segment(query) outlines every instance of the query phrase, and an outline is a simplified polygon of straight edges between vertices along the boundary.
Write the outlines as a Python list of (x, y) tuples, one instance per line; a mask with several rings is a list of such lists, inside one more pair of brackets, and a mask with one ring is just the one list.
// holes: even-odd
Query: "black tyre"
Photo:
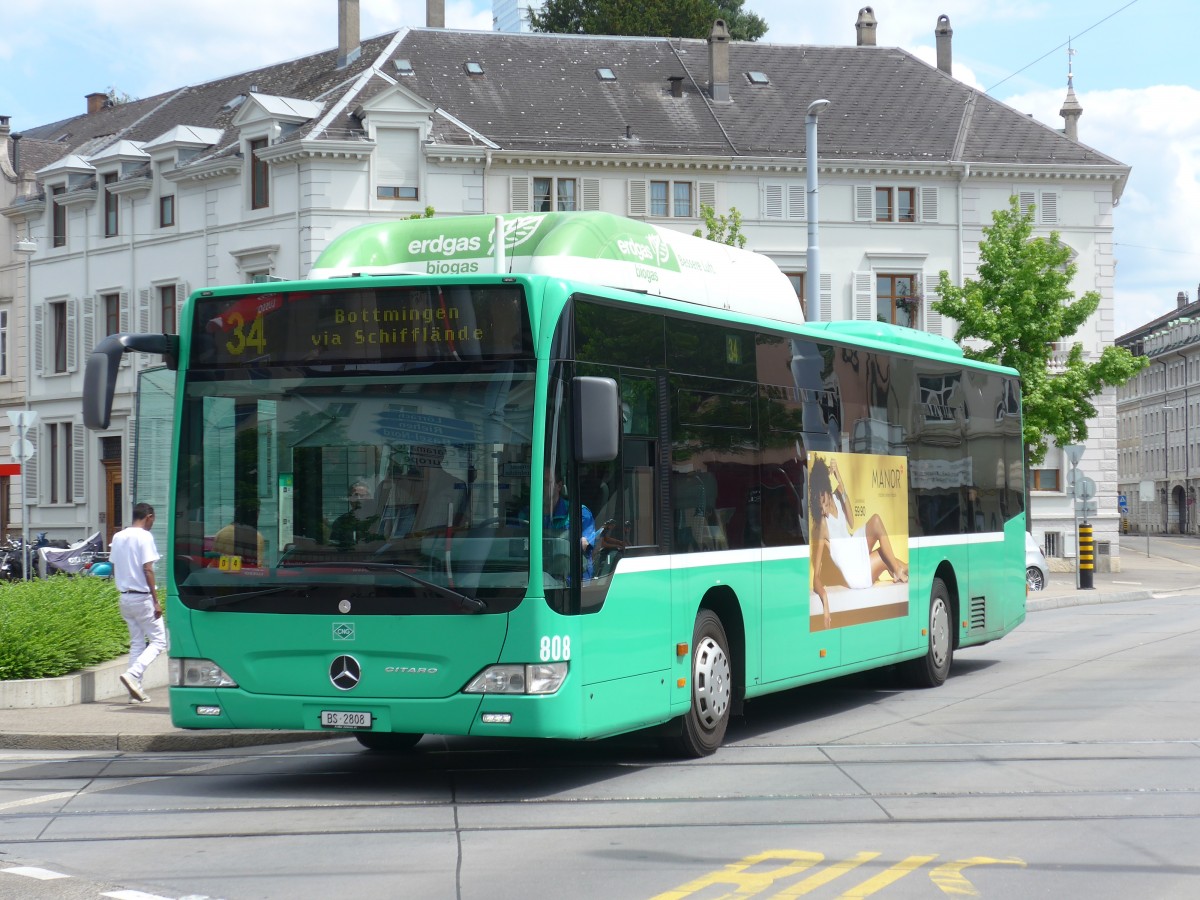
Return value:
[(413, 733), (367, 732), (355, 732), (355, 737), (364, 748), (377, 752), (400, 753), (411, 751), (422, 738), (423, 734)]
[(701, 609), (694, 625), (691, 664), (691, 708), (683, 718), (681, 731), (670, 743), (670, 749), (684, 757), (697, 758), (712, 755), (723, 743), (730, 716), (733, 697), (732, 665), (727, 637), (719, 617), (712, 610)]
[(907, 681), (917, 687), (937, 687), (944, 683), (949, 673), (953, 657), (953, 639), (950, 594), (944, 582), (939, 578), (935, 578), (930, 592), (928, 648), (924, 656), (903, 664), (903, 673)]

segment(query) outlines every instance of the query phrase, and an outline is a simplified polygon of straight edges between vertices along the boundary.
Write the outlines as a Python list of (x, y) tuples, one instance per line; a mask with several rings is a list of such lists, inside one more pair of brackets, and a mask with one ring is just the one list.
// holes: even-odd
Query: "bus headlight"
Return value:
[(237, 683), (215, 663), (209, 659), (195, 658), (169, 658), (169, 678), (171, 686), (182, 687), (238, 687)]
[(568, 662), (521, 665), (497, 665), (489, 667), (473, 678), (463, 690), (468, 693), (537, 694), (553, 694), (559, 689), (567, 676)]

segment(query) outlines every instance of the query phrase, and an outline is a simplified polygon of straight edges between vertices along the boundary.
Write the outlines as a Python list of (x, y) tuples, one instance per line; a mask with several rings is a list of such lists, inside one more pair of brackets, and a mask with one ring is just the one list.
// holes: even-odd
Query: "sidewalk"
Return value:
[[(343, 737), (347, 732), (304, 732), (177, 729), (171, 724), (165, 686), (150, 689), (151, 703), (129, 704), (124, 697), (46, 708), (0, 709), (0, 749), (81, 750), (142, 752), (153, 751), (195, 751)], [(1046, 590), (1028, 595), (1028, 613), (1068, 606), (1142, 600), (1157, 594), (1200, 589), (1200, 540), (1179, 539), (1177, 554), (1197, 560), (1194, 564), (1158, 555), (1147, 557), (1144, 546), (1135, 538), (1122, 543), (1121, 572), (1094, 575), (1094, 590), (1076, 590), (1074, 573), (1051, 573)]]

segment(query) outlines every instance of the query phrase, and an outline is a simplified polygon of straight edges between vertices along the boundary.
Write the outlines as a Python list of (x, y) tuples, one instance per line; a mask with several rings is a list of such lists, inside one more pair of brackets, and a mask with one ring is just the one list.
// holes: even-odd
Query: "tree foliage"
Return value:
[(735, 207), (731, 207), (728, 215), (717, 215), (713, 207), (701, 204), (701, 216), (705, 225), (704, 230), (695, 229), (693, 234), (697, 237), (739, 248), (745, 248), (747, 237), (741, 232), (742, 217), (739, 210)]
[(967, 279), (961, 288), (952, 284), (946, 271), (941, 272), (938, 291), (941, 297), (932, 307), (960, 323), (954, 337), (959, 342), (971, 337), (985, 342), (982, 348), (964, 348), (967, 357), (1012, 367), (1020, 373), (1023, 393), (1024, 437), (1030, 465), (1043, 461), (1051, 438), (1059, 447), (1081, 442), (1088, 436), (1087, 420), (1097, 415), (1091, 400), (1107, 386), (1120, 386), (1147, 364), (1147, 360), (1115, 346), (1106, 347), (1095, 362), (1085, 362), (1081, 343), (1074, 342), (1061, 372), (1049, 371), (1055, 342), (1071, 338), (1099, 306), (1100, 294), (1091, 290), (1076, 300), (1069, 286), (1076, 272), (1069, 249), (1053, 231), (1049, 238), (1032, 237), (1033, 208), (1022, 214), (1016, 197), (1012, 197), (1008, 208), (994, 212), (992, 225), (984, 228), (977, 279)]
[(531, 29), (538, 32), (579, 34), (707, 38), (716, 19), (724, 19), (734, 40), (756, 41), (767, 32), (768, 26), (760, 16), (743, 9), (745, 0), (645, 0), (632, 4), (625, 0), (547, 0), (540, 12), (530, 10)]

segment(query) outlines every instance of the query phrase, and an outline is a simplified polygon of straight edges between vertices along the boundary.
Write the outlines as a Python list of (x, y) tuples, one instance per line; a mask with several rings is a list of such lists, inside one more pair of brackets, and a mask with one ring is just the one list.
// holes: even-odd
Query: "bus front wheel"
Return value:
[(355, 732), (355, 737), (362, 746), (369, 750), (381, 752), (402, 753), (413, 749), (424, 735), (420, 733), (366, 732)]
[(711, 755), (722, 745), (728, 725), (733, 697), (732, 670), (728, 640), (720, 619), (712, 610), (702, 609), (697, 617), (693, 634), (691, 677), (691, 708), (683, 718), (682, 727), (672, 746), (680, 755), (695, 758)]
[(950, 596), (949, 591), (942, 579), (936, 577), (932, 583), (929, 611), (928, 647), (925, 655), (904, 664), (904, 674), (909, 682), (918, 687), (936, 687), (942, 685), (948, 676), (953, 656), (953, 639)]

